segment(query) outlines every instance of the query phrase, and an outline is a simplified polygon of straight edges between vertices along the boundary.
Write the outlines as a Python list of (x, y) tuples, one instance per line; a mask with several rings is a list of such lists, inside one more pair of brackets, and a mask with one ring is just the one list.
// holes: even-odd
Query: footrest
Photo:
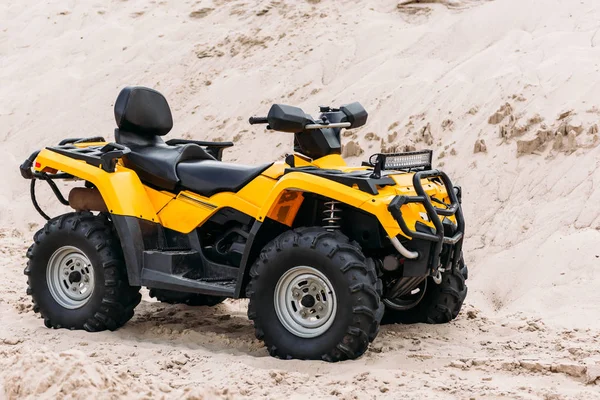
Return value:
[(200, 254), (193, 250), (149, 250), (144, 252), (144, 270), (151, 270), (168, 274), (184, 274), (194, 268), (199, 268), (202, 264), (202, 260)]
[(235, 291), (236, 283), (235, 279), (220, 279), (216, 278), (208, 279), (193, 279), (196, 271), (203, 271), (203, 256), (194, 250), (148, 250), (144, 252), (144, 265), (141, 276), (142, 285), (148, 287), (154, 288), (219, 296), (232, 297)]
[(235, 292), (236, 282), (231, 280), (217, 281), (211, 281), (195, 280), (183, 277), (182, 275), (175, 275), (144, 268), (142, 271), (142, 285), (147, 287), (185, 292), (204, 294), (216, 296), (233, 297)]

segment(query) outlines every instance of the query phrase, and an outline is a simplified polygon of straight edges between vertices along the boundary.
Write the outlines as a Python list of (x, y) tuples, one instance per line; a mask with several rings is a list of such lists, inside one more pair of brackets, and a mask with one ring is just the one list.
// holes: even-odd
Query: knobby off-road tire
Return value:
[(40, 313), (47, 328), (83, 329), (90, 331), (115, 330), (132, 318), (135, 308), (141, 300), (140, 288), (129, 286), (121, 246), (109, 220), (103, 216), (95, 216), (90, 212), (65, 214), (49, 220), (45, 226), (34, 235), (34, 244), (28, 249), (27, 256), (29, 260), (24, 272), (28, 279), (27, 294), (31, 296), (34, 304), (33, 310)]
[(442, 274), (442, 282), (438, 285), (430, 278), (423, 298), (415, 307), (408, 310), (400, 311), (386, 308), (382, 324), (400, 323), (407, 324), (418, 323), (439, 324), (449, 322), (457, 317), (460, 311), (467, 294), (467, 287), (465, 281), (468, 276), (468, 270), (461, 259), (461, 264), (462, 268), (456, 271), (451, 270)]
[(185, 304), (191, 306), (214, 306), (223, 302), (227, 297), (223, 297), (206, 295), (173, 291), (164, 289), (151, 289), (149, 293), (150, 297), (155, 298), (159, 301), (170, 304)]
[[(381, 298), (382, 286), (372, 261), (365, 258), (358, 244), (349, 240), (345, 235), (336, 231), (328, 231), (319, 227), (297, 229), (285, 232), (266, 245), (251, 269), (247, 295), (249, 299), (248, 316), (254, 323), (256, 338), (264, 341), (270, 355), (286, 359), (320, 359), (331, 362), (357, 358), (367, 350), (369, 344), (377, 335), (384, 308)], [(307, 326), (321, 323), (321, 326)]]

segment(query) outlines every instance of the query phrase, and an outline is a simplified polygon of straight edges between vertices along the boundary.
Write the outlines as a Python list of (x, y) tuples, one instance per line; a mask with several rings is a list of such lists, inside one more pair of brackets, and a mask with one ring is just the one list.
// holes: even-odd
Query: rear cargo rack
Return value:
[[(431, 170), (416, 172), (413, 177), (413, 184), (418, 196), (405, 196), (401, 195), (395, 196), (391, 203), (389, 204), (388, 209), (399, 225), (403, 233), (410, 238), (430, 241), (435, 243), (435, 248), (432, 266), (437, 269), (439, 262), (440, 253), (444, 244), (448, 244), (454, 246), (454, 253), (452, 259), (452, 267), (457, 268), (460, 260), (465, 226), (464, 219), (459, 199), (452, 183), (448, 176), (444, 172), (437, 170)], [(435, 225), (435, 233), (427, 233), (409, 229), (402, 215), (401, 206), (410, 203), (416, 203), (424, 205), (429, 220)], [(437, 178), (442, 180), (450, 199), (450, 204), (445, 208), (434, 207), (431, 199), (426, 193), (420, 180), (427, 178)], [(445, 236), (443, 223), (442, 220), (447, 216), (455, 216), (457, 224), (456, 229), (453, 236)]]
[(72, 158), (85, 161), (88, 164), (101, 168), (107, 172), (114, 172), (118, 159), (124, 155), (130, 153), (130, 149), (128, 147), (115, 143), (109, 143), (102, 146), (77, 147), (70, 144), (54, 147), (48, 147), (47, 149), (62, 155)]
[[(91, 165), (102, 168), (105, 172), (114, 172), (116, 164), (119, 158), (130, 152), (130, 148), (114, 143), (110, 143), (101, 146), (99, 145), (79, 148), (75, 144), (84, 143), (106, 142), (103, 137), (98, 136), (87, 138), (70, 138), (62, 140), (58, 146), (46, 148), (54, 152), (75, 159), (82, 160)], [(22, 177), (31, 181), (30, 186), (30, 196), (35, 209), (44, 219), (49, 220), (50, 218), (41, 208), (37, 201), (35, 192), (36, 180), (41, 180), (46, 181), (59, 201), (64, 205), (68, 206), (69, 202), (64, 197), (53, 180), (60, 179), (70, 179), (74, 177), (67, 173), (48, 173), (44, 171), (39, 172), (32, 170), (33, 164), (40, 152), (40, 149), (32, 153), (19, 167)]]

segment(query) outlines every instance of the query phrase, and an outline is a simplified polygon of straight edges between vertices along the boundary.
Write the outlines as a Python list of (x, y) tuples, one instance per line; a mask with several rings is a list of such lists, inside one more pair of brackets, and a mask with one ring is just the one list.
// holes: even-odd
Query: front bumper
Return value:
[[(413, 186), (418, 196), (395, 196), (389, 205), (388, 209), (399, 225), (403, 233), (410, 238), (433, 243), (433, 252), (431, 256), (430, 270), (436, 272), (440, 265), (440, 257), (445, 244), (451, 252), (444, 259), (444, 264), (442, 268), (458, 269), (461, 256), (465, 225), (459, 197), (460, 189), (454, 187), (450, 179), (444, 172), (437, 170), (417, 171), (413, 177)], [(409, 229), (402, 215), (401, 206), (410, 203), (417, 203), (423, 205), (430, 221), (434, 224), (435, 228), (431, 233)], [(421, 182), (425, 178), (437, 178), (441, 180), (445, 187), (451, 203), (444, 208), (435, 207), (430, 197), (426, 193)], [(455, 216), (456, 225), (445, 217)], [(449, 225), (446, 229), (443, 225)], [(426, 260), (418, 260), (422, 262)]]

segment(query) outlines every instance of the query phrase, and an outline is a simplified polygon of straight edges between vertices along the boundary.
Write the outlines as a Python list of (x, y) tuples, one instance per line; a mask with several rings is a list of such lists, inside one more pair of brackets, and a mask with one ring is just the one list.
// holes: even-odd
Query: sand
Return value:
[[(521, 0), (461, 1), (316, 0), (174, 1), (45, 2), (34, 5), (10, 0), (0, 3), (0, 169), (5, 171), (0, 187), (0, 397), (13, 398), (294, 398), (454, 398), (583, 399), (600, 398), (600, 246), (600, 177), (599, 169), (600, 79), (600, 4), (596, 1)], [(146, 294), (133, 319), (119, 331), (94, 334), (45, 328), (25, 295), (24, 254), (33, 234), (43, 223), (29, 203), (27, 182), (20, 177), (16, 168), (31, 151), (69, 137), (102, 135), (111, 139), (114, 126), (112, 107), (119, 89), (128, 84), (148, 85), (165, 93), (172, 107), (176, 125), (170, 137), (236, 141), (236, 146), (224, 154), (227, 161), (249, 164), (280, 159), (291, 150), (292, 136), (246, 125), (247, 116), (265, 114), (273, 102), (289, 103), (316, 113), (317, 105), (360, 101), (371, 114), (367, 126), (346, 136), (348, 162), (357, 164), (375, 151), (434, 148), (436, 163), (462, 186), (467, 225), (465, 252), (470, 271), (469, 296), (459, 319), (447, 325), (386, 326), (363, 358), (339, 364), (272, 359), (254, 337), (244, 301), (229, 301), (214, 308), (160, 305)], [(63, 210), (45, 189), (39, 194), (43, 207), (53, 215)]]

